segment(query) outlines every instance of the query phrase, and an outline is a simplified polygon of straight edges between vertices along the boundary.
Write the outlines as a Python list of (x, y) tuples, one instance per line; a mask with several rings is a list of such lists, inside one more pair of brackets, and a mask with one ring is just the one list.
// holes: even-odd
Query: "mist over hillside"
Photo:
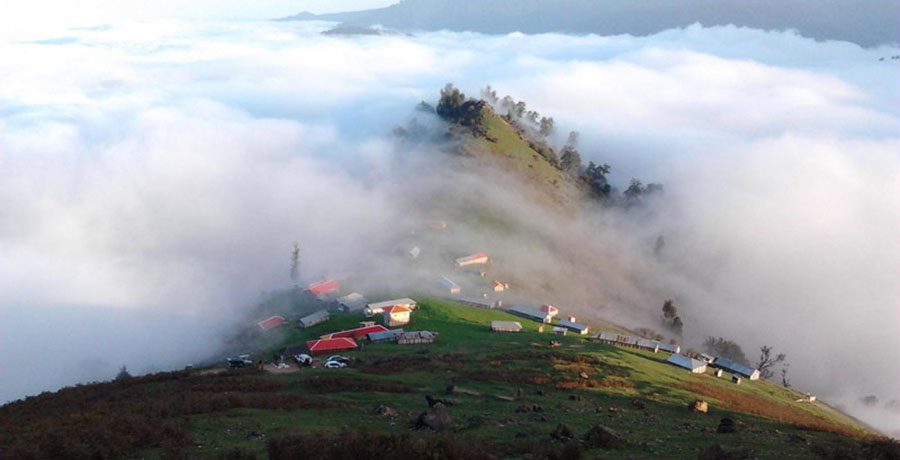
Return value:
[(817, 1), (813, 0), (731, 0), (723, 1), (691, 0), (687, 1), (655, 0), (628, 1), (620, 0), (538, 0), (518, 1), (496, 0), (481, 1), (471, 0), (404, 0), (396, 4), (378, 9), (318, 15), (303, 13), (283, 19), (309, 20), (313, 19), (339, 21), (368, 25), (376, 24), (408, 30), (447, 30), (499, 34), (518, 32), (533, 34), (554, 32), (608, 35), (628, 34), (641, 36), (698, 23), (708, 26), (730, 25), (768, 30), (797, 30), (801, 35), (819, 40), (844, 40), (867, 47), (900, 42), (897, 25), (900, 21), (900, 4), (889, 0), (870, 1), (850, 0)]
[[(793, 384), (849, 406), (870, 393), (886, 401), (900, 397), (898, 375), (886, 369), (900, 349), (896, 306), (900, 253), (899, 65), (878, 58), (899, 54), (895, 48), (864, 49), (846, 42), (818, 42), (791, 34), (725, 27), (674, 29), (643, 38), (436, 32), (405, 36), (324, 36), (334, 22), (142, 22), (66, 31), (37, 40), (3, 41), (0, 65), (0, 209), (0, 325), (5, 353), (0, 356), (0, 401), (86, 380), (105, 379), (121, 364), (136, 372), (182, 365), (221, 350), (221, 330), (256, 320), (245, 313), (270, 291), (290, 287), (289, 256), (295, 241), (302, 250), (300, 279), (312, 280), (350, 269), (372, 292), (430, 290), (452, 257), (488, 250), (524, 301), (557, 303), (580, 315), (657, 328), (663, 299), (674, 298), (685, 321), (683, 344), (697, 346), (708, 334), (736, 339), (752, 357), (760, 345), (769, 344), (789, 355)], [(475, 97), (487, 83), (557, 121), (551, 145), (562, 146), (569, 130), (579, 131), (582, 159), (611, 165), (610, 181), (621, 193), (632, 177), (664, 184), (665, 193), (637, 208), (606, 208), (587, 203), (564, 210), (542, 202), (534, 187), (497, 167), (462, 163), (445, 141), (404, 142), (390, 133), (412, 121), (443, 134), (448, 124), (414, 108), (422, 100), (434, 104), (448, 81)], [(447, 239), (432, 245), (420, 225), (428, 218), (448, 221)], [(867, 418), (882, 427), (896, 427), (896, 414), (877, 408)], [(402, 255), (413, 243), (425, 249), (420, 263), (412, 264)], [(98, 312), (115, 309), (116, 315), (72, 313), (72, 305)], [(653, 251), (659, 235), (665, 237), (664, 251)], [(39, 366), (24, 357), (37, 349)]]

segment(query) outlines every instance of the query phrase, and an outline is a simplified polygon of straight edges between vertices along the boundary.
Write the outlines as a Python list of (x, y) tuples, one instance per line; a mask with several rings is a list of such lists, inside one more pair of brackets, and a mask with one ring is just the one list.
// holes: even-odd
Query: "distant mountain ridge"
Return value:
[(490, 34), (503, 34), (517, 31), (530, 34), (555, 32), (585, 34), (615, 35), (619, 34), (646, 35), (699, 22), (705, 26), (732, 25), (769, 30), (797, 30), (801, 35), (820, 40), (839, 40), (848, 41), (867, 47), (900, 42), (900, 2), (879, 0), (636, 0), (627, 2), (607, 0), (404, 0), (388, 7), (361, 11), (317, 15), (305, 12), (278, 20), (323, 20), (345, 22), (360, 25), (379, 25), (405, 30), (434, 30), (471, 31)]

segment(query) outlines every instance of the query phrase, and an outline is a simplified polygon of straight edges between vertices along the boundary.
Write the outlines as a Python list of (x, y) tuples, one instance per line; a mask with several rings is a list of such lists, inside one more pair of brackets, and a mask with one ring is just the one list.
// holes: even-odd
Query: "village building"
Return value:
[(490, 260), (487, 254), (483, 252), (479, 252), (468, 256), (462, 257), (456, 259), (456, 263), (457, 267), (462, 267), (472, 265), (485, 264)]
[(485, 309), (494, 309), (502, 306), (502, 301), (499, 300), (495, 301), (491, 301), (487, 299), (483, 299), (471, 297), (464, 297), (457, 299), (453, 300), (459, 303), (468, 306)]
[(400, 335), (404, 333), (404, 329), (394, 329), (378, 332), (372, 332), (367, 335), (369, 341), (374, 344), (379, 343), (392, 342), (396, 342)]
[(341, 297), (337, 299), (338, 309), (343, 312), (351, 312), (360, 311), (365, 308), (368, 303), (367, 299), (360, 293), (355, 292)]
[(713, 365), (728, 372), (742, 376), (750, 380), (757, 380), (760, 376), (760, 371), (740, 363), (724, 358), (716, 357)]
[(553, 317), (557, 316), (559, 314), (559, 310), (555, 307), (551, 305), (547, 304), (546, 304), (539, 306), (539, 310), (545, 313), (552, 318)]
[(409, 323), (411, 310), (405, 306), (399, 305), (398, 306), (388, 307), (383, 310), (383, 324), (389, 327), (395, 327), (405, 325)]
[(679, 354), (672, 354), (667, 360), (668, 363), (690, 370), (693, 373), (702, 374), (706, 372), (707, 367), (707, 363)]
[(567, 320), (563, 320), (559, 321), (558, 326), (566, 329), (573, 332), (581, 335), (585, 335), (589, 332), (590, 326), (583, 324)]
[(352, 338), (346, 337), (342, 337), (340, 338), (320, 339), (307, 342), (307, 347), (311, 355), (317, 355), (334, 353), (347, 351), (357, 349), (357, 343)]
[(600, 343), (641, 349), (654, 352), (655, 353), (659, 351), (660, 342), (633, 336), (602, 331), (593, 336), (593, 341)]
[(315, 297), (321, 299), (325, 298), (326, 296), (340, 290), (340, 283), (334, 279), (330, 279), (324, 281), (308, 284), (306, 291)]
[(262, 332), (265, 332), (279, 326), (285, 322), (285, 318), (276, 315), (268, 318), (264, 320), (258, 322), (257, 325)]
[(552, 329), (553, 333), (557, 335), (564, 336), (568, 333), (568, 329), (564, 327), (554, 326)]
[(417, 246), (415, 246), (408, 250), (406, 254), (408, 258), (413, 259), (414, 259), (418, 258), (421, 253), (421, 249)]
[(382, 314), (385, 308), (396, 306), (404, 306), (412, 310), (417, 309), (417, 302), (410, 298), (398, 298), (400, 299), (395, 299), (368, 304), (363, 310), (364, 315), (367, 317), (371, 317), (375, 315)]
[(494, 292), (502, 292), (508, 289), (509, 289), (509, 285), (498, 280), (492, 280), (490, 284)]
[(439, 220), (428, 220), (430, 221), (426, 221), (426, 225), (430, 228), (436, 230), (442, 230), (446, 228), (447, 228), (447, 224), (445, 221)]
[(676, 354), (680, 353), (681, 349), (679, 345), (675, 344), (667, 343), (660, 342), (659, 346), (659, 350), (667, 352)]
[(438, 282), (438, 285), (444, 289), (445, 291), (449, 291), (450, 294), (456, 294), (460, 292), (461, 288), (455, 283), (451, 280), (446, 277), (442, 277)]
[(700, 355), (695, 358), (698, 359), (705, 361), (709, 364), (713, 364), (715, 362), (716, 358), (708, 354), (702, 353)]
[(428, 344), (433, 343), (437, 334), (429, 331), (416, 331), (412, 332), (404, 332), (398, 336), (397, 343), (401, 345), (420, 344)]
[(508, 313), (527, 319), (538, 322), (545, 323), (551, 323), (551, 317), (548, 313), (538, 310), (520, 305), (516, 305), (509, 309)]
[(659, 350), (659, 346), (661, 344), (657, 341), (641, 338), (637, 338), (636, 343), (636, 347), (644, 350), (651, 351), (656, 354)]
[(308, 328), (315, 325), (322, 323), (331, 319), (327, 310), (320, 310), (311, 314), (299, 319), (297, 322), (298, 327), (304, 328)]
[(522, 331), (522, 324), (516, 321), (491, 321), (491, 330), (495, 332), (506, 332), (513, 333)]
[(385, 326), (373, 324), (369, 325), (368, 324), (355, 328), (331, 333), (321, 336), (322, 339), (338, 338), (347, 337), (357, 340), (367, 336), (368, 334), (378, 332), (383, 332), (388, 330)]

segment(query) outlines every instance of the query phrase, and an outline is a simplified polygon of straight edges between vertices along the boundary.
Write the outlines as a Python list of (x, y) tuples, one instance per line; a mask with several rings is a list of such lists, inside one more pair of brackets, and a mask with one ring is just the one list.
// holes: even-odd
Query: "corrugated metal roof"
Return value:
[(370, 333), (377, 332), (382, 332), (388, 329), (382, 325), (374, 325), (372, 326), (367, 326), (335, 332), (321, 337), (326, 338), (334, 338), (347, 337), (360, 338), (365, 336)]
[(325, 320), (330, 316), (327, 310), (320, 310), (304, 317), (299, 320), (301, 323), (306, 324), (314, 323)]
[(334, 350), (343, 350), (357, 348), (357, 344), (352, 338), (346, 337), (340, 337), (342, 338), (325, 339), (315, 340), (306, 342), (311, 353), (321, 353)]
[(732, 373), (735, 373), (743, 375), (749, 378), (758, 370), (753, 368), (726, 358), (715, 357), (714, 365)]
[(519, 305), (511, 307), (508, 311), (510, 313), (518, 316), (522, 316), (536, 321), (542, 322), (546, 321), (548, 315), (545, 313), (535, 309)]
[(285, 321), (285, 318), (276, 315), (268, 318), (257, 323), (259, 328), (264, 331), (271, 329), (281, 324)]
[(404, 333), (403, 329), (395, 329), (391, 330), (377, 332), (373, 332), (368, 334), (368, 338), (373, 341), (385, 340), (389, 340), (394, 338)]
[(407, 306), (413, 308), (417, 305), (413, 299), (409, 298), (398, 298), (400, 299), (387, 300), (369, 304), (368, 307), (373, 310), (380, 309), (397, 305), (402, 305)]
[(590, 328), (589, 326), (584, 324), (572, 322), (567, 320), (560, 320), (558, 325), (577, 332), (586, 331)]
[(448, 278), (447, 277), (443, 277), (439, 279), (438, 283), (442, 286), (448, 289), (453, 290), (457, 290), (461, 288), (454, 282)]
[(686, 369), (693, 370), (701, 368), (706, 366), (705, 362), (690, 358), (690, 357), (678, 354), (672, 354), (666, 361), (670, 363)]
[(332, 279), (316, 283), (311, 284), (306, 288), (315, 295), (320, 295), (335, 291), (335, 290), (339, 289), (340, 285), (338, 281)]
[(680, 346), (676, 344), (672, 344), (660, 342), (659, 347), (660, 350), (666, 351), (672, 353), (678, 353), (680, 350)]
[(510, 329), (521, 330), (522, 326), (520, 322), (514, 321), (491, 321), (491, 329)]

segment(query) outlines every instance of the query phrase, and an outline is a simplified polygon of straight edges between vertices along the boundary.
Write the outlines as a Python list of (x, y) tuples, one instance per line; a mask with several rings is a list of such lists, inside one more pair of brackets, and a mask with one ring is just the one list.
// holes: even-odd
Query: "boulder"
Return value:
[(717, 429), (717, 433), (733, 433), (737, 431), (737, 425), (734, 419), (728, 418), (722, 418), (719, 424)]
[(420, 414), (414, 423), (414, 429), (421, 429), (428, 428), (435, 431), (442, 431), (449, 430), (452, 425), (452, 420), (444, 404), (438, 402), (425, 411)]
[(639, 409), (644, 409), (646, 406), (646, 404), (642, 401), (639, 399), (634, 399), (632, 402), (632, 406), (633, 406)]
[(593, 448), (613, 448), (625, 444), (626, 440), (621, 434), (614, 430), (601, 424), (595, 424), (584, 434), (583, 439), (587, 445)]
[(575, 438), (575, 434), (573, 429), (567, 424), (563, 423), (559, 423), (554, 430), (550, 434), (551, 438), (558, 441), (567, 441), (571, 440)]
[(375, 409), (374, 412), (379, 415), (386, 416), (397, 416), (399, 415), (397, 411), (383, 404), (379, 404)]
[(708, 413), (708, 402), (704, 400), (696, 399), (688, 405), (688, 409), (694, 412), (703, 413)]

